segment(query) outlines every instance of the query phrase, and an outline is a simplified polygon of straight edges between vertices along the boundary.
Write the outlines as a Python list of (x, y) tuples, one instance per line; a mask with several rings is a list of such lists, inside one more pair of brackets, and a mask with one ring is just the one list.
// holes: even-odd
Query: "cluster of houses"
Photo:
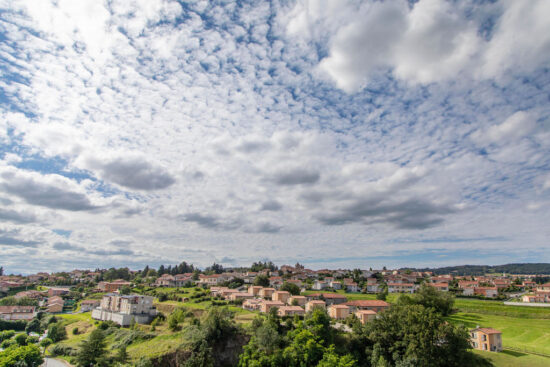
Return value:
[(534, 286), (534, 294), (530, 295), (524, 295), (523, 298), (523, 302), (532, 303), (550, 303), (550, 283), (544, 283), (546, 284), (542, 284)]
[(210, 287), (211, 294), (231, 301), (242, 300), (242, 308), (252, 311), (268, 312), (276, 307), (278, 315), (282, 317), (295, 315), (302, 316), (318, 307), (323, 309), (327, 309), (328, 314), (333, 318), (339, 320), (346, 319), (350, 314), (355, 314), (362, 323), (364, 323), (375, 318), (377, 313), (389, 307), (389, 303), (381, 300), (374, 300), (348, 301), (346, 296), (341, 294), (329, 293), (317, 293), (306, 295), (292, 295), (286, 291), (282, 291), (272, 287), (252, 286), (251, 284), (246, 291), (242, 290), (232, 289), (225, 287)]

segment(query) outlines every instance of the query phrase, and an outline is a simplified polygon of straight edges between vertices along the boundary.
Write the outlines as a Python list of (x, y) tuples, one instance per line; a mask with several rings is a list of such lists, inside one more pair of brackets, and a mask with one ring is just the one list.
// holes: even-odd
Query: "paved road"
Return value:
[(66, 367), (69, 365), (62, 361), (58, 360), (49, 358), (46, 358), (44, 364), (41, 365), (41, 367)]

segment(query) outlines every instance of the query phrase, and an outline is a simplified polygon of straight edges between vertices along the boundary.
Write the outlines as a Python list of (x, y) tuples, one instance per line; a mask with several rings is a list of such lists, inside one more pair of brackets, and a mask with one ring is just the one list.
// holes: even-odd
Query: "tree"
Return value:
[(451, 312), (454, 305), (454, 296), (449, 292), (442, 292), (429, 285), (423, 284), (413, 296), (403, 295), (399, 298), (398, 303), (401, 304), (418, 304), (428, 308), (432, 308), (444, 316), (448, 316)]
[(265, 275), (259, 275), (255, 277), (254, 281), (254, 285), (257, 286), (269, 287), (270, 283), (269, 282), (269, 278)]
[(121, 287), (120, 291), (119, 291), (121, 295), (129, 295), (132, 291), (132, 290), (129, 286), (125, 285), (126, 286)]
[(3, 276), (4, 271), (3, 267), (0, 267), (0, 276)]
[(53, 342), (50, 338), (45, 338), (40, 341), (39, 345), (44, 348), (44, 352), (46, 350), (48, 346), (49, 346), (54, 343)]
[(41, 332), (41, 326), (40, 321), (36, 318), (34, 318), (28, 323), (25, 329), (25, 332), (28, 334), (32, 332), (34, 332), (40, 334)]
[(300, 293), (300, 289), (296, 284), (287, 282), (284, 282), (280, 289), (282, 291), (288, 291), (290, 294), (295, 295), (299, 295)]
[(23, 346), (27, 345), (27, 335), (24, 333), (19, 333), (21, 334), (17, 334), (14, 339), (15, 339), (15, 341), (18, 345)]
[(67, 334), (64, 326), (60, 323), (54, 323), (49, 325), (48, 332), (48, 336), (53, 342), (57, 342), (63, 340), (67, 338)]
[(90, 335), (87, 340), (83, 341), (80, 346), (80, 350), (77, 355), (76, 358), (78, 366), (85, 367), (96, 365), (100, 361), (101, 361), (106, 354), (106, 345), (105, 336), (103, 331), (99, 329), (95, 329)]
[(116, 361), (122, 364), (126, 363), (128, 359), (128, 355), (126, 350), (126, 346), (122, 346), (122, 347), (118, 349), (116, 357)]
[(1, 353), (0, 354), (0, 366), (4, 367), (29, 366), (40, 366), (44, 361), (42, 355), (38, 346), (32, 344), (26, 346), (16, 347), (12, 347), (8, 348)]
[(387, 285), (384, 284), (382, 287), (381, 291), (378, 294), (377, 292), (376, 298), (377, 300), (381, 300), (385, 301), (387, 297), (388, 293), (388, 289)]
[(390, 309), (380, 313), (378, 318), (366, 324), (365, 329), (369, 339), (374, 344), (371, 362), (374, 366), (382, 365), (397, 366), (438, 367), (481, 366), (487, 365), (484, 359), (478, 357), (469, 351), (470, 347), (468, 331), (462, 326), (455, 326), (445, 321), (442, 315), (437, 312), (432, 308), (426, 308), (421, 305), (394, 305)]

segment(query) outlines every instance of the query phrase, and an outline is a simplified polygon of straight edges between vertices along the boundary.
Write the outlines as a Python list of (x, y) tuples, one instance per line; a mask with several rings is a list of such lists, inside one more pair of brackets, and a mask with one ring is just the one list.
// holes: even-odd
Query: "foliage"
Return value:
[(224, 272), (224, 269), (222, 265), (216, 263), (212, 263), (214, 264), (210, 266), (205, 269), (205, 273), (209, 273), (220, 274)]
[(117, 354), (115, 358), (116, 361), (123, 364), (127, 362), (128, 358), (128, 354), (126, 350), (126, 346), (123, 346), (118, 349)]
[(49, 338), (45, 338), (41, 340), (39, 344), (41, 347), (46, 348), (54, 342)]
[(37, 344), (39, 341), (39, 337), (37, 336), (28, 336), (26, 339), (26, 344)]
[(57, 344), (50, 348), (50, 354), (54, 356), (71, 356), (75, 353), (74, 352), (73, 348), (67, 345), (61, 344)]
[(49, 325), (48, 332), (48, 337), (53, 340), (51, 341), (58, 342), (67, 338), (67, 334), (64, 326), (60, 323), (54, 323)]
[(255, 277), (253, 285), (258, 286), (269, 287), (270, 283), (269, 282), (269, 278), (265, 275), (259, 275)]
[(34, 318), (28, 323), (25, 329), (25, 332), (29, 333), (34, 332), (40, 334), (42, 330), (40, 321), (36, 318)]
[(287, 282), (284, 282), (280, 289), (282, 291), (286, 291), (290, 293), (292, 295), (299, 295), (300, 293), (300, 289), (296, 284)]
[(35, 300), (27, 297), (23, 297), (18, 299), (12, 296), (8, 297), (7, 297), (0, 299), (0, 306), (38, 306), (38, 302)]
[(208, 346), (208, 342), (206, 340), (202, 340), (193, 350), (191, 356), (187, 359), (183, 365), (185, 367), (214, 367), (214, 360), (212, 356), (212, 349)]
[(272, 262), (271, 261), (267, 262), (268, 261), (264, 262), (260, 261), (258, 262), (254, 262), (251, 267), (250, 270), (253, 272), (258, 272), (262, 270), (267, 269), (271, 271), (275, 271), (278, 269), (276, 265)]
[(388, 294), (388, 289), (387, 285), (384, 284), (382, 287), (381, 291), (378, 294), (377, 292), (376, 298), (377, 300), (381, 300), (386, 301)]
[(412, 305), (416, 304), (421, 305), (427, 308), (433, 308), (444, 316), (448, 316), (452, 311), (454, 303), (454, 296), (449, 292), (442, 292), (431, 286), (423, 284), (413, 296), (405, 295), (401, 295), (398, 300), (398, 304), (408, 304)]
[(27, 335), (24, 333), (19, 333), (21, 334), (17, 334), (14, 338), (15, 341), (18, 345), (23, 346), (27, 345)]
[(6, 330), (0, 332), (0, 342), (7, 340), (11, 338), (15, 335), (15, 331), (13, 330)]
[(44, 361), (41, 354), (39, 347), (33, 344), (32, 345), (17, 347), (13, 346), (0, 353), (0, 367), (32, 366), (37, 366), (41, 365)]
[(365, 332), (374, 345), (371, 360), (372, 365), (406, 366), (431, 367), (443, 366), (447, 367), (462, 366), (482, 366), (486, 364), (469, 351), (470, 347), (468, 331), (464, 327), (451, 325), (445, 321), (441, 315), (432, 308), (426, 308), (421, 305), (396, 305), (380, 314), (378, 318), (366, 324)]
[(187, 314), (187, 310), (184, 308), (177, 308), (169, 315), (168, 320), (168, 326), (170, 330), (175, 331), (180, 330), (179, 323), (182, 323), (185, 319), (185, 315)]
[(107, 352), (106, 348), (106, 344), (104, 332), (99, 329), (95, 329), (97, 330), (92, 331), (87, 340), (85, 340), (81, 343), (79, 352), (76, 357), (77, 365), (79, 366), (86, 367), (92, 365), (101, 364)]

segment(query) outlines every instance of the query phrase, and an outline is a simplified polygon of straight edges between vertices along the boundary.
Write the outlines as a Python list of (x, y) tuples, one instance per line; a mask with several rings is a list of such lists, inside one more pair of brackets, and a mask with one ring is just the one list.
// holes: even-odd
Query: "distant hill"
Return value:
[(437, 275), (442, 274), (447, 274), (452, 273), (458, 275), (482, 275), (488, 273), (497, 273), (520, 274), (550, 275), (550, 263), (516, 263), (514, 264), (498, 265), (494, 266), (484, 265), (466, 265), (435, 268), (425, 268), (421, 269), (405, 268), (414, 271), (430, 271)]

